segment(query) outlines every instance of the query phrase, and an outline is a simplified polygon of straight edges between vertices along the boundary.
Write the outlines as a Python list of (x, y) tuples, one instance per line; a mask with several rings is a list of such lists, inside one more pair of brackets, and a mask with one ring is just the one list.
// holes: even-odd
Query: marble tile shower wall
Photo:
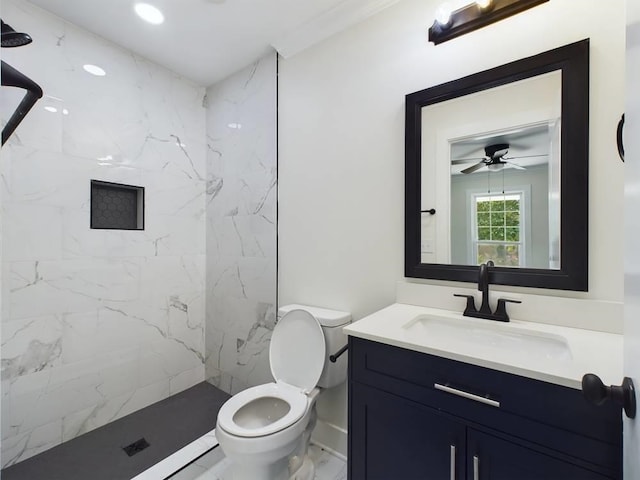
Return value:
[(247, 387), (271, 381), (268, 353), (269, 342), (276, 319), (276, 80), (276, 56), (274, 52), (207, 90), (207, 172), (208, 178), (207, 203), (207, 262), (206, 377), (212, 383), (227, 392), (234, 394)]
[[(3, 59), (41, 84), (46, 94), (1, 151), (3, 239), (2, 262), (2, 466), (8, 466), (204, 380), (204, 314), (206, 191), (205, 90), (158, 66), (20, 0), (2, 0), (2, 19), (35, 39), (31, 46), (2, 50)], [(141, 186), (146, 188), (145, 231), (89, 230), (89, 182), (91, 178)], [(1, 111), (5, 121), (20, 96), (3, 87)], [(106, 77), (89, 76), (81, 67), (92, 62), (107, 70)]]

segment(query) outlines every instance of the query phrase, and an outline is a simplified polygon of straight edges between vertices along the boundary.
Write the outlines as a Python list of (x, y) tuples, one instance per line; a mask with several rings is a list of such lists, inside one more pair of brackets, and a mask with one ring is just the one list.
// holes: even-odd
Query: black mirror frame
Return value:
[(421, 263), (420, 245), (421, 241), (421, 169), (422, 107), (434, 104), (532, 77), (558, 70), (562, 71), (562, 107), (560, 203), (561, 233), (561, 266), (560, 270), (544, 269), (495, 267), (491, 269), (489, 281), (494, 284), (578, 291), (588, 291), (588, 224), (589, 116), (589, 39), (581, 41), (436, 86), (406, 95), (405, 142), (405, 277), (470, 282), (477, 282), (478, 266)]

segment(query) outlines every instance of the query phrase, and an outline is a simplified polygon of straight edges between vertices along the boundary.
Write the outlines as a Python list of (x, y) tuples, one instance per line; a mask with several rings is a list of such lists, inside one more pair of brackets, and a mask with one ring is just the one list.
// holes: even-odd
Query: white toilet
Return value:
[(336, 363), (331, 363), (328, 357), (346, 344), (347, 339), (341, 328), (352, 320), (350, 313), (293, 304), (278, 309), (278, 321), (273, 332), (270, 345), (269, 356), (272, 374), (276, 381), (244, 390), (231, 398), (219, 410), (215, 434), (223, 451), (231, 462), (232, 480), (312, 480), (316, 469), (306, 454), (311, 434), (316, 422), (315, 402), (321, 388), (333, 387), (346, 380), (346, 354), (341, 356)]

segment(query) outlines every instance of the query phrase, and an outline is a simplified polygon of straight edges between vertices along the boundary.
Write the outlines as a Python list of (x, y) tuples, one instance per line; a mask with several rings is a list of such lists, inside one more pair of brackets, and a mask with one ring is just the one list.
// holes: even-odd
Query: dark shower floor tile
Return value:
[[(215, 428), (218, 410), (230, 396), (208, 383), (204, 382), (189, 389), (53, 448), (1, 471), (3, 480), (128, 480), (208, 432)], [(143, 438), (150, 445), (129, 457), (123, 448)]]

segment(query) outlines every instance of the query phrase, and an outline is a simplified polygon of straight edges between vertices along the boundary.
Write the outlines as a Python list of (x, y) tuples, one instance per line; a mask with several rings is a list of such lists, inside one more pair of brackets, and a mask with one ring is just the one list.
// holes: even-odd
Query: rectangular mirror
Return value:
[(409, 277), (464, 281), (477, 281), (477, 265), (492, 259), (497, 268), (492, 269), (490, 282), (500, 284), (587, 291), (588, 287), (588, 76), (589, 42), (586, 40), (408, 95), (406, 99), (406, 196), (405, 219), (405, 275)]

